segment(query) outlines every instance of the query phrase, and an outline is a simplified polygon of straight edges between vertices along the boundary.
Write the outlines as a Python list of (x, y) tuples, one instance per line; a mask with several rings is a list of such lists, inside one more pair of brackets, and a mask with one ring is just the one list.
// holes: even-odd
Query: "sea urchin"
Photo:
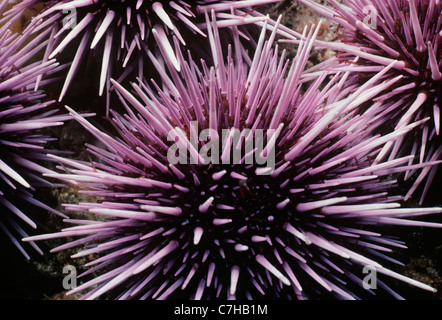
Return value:
[[(337, 59), (342, 63), (341, 68), (334, 66), (334, 70), (345, 70), (350, 65), (354, 72), (348, 79), (348, 86), (359, 85), (396, 59), (394, 67), (386, 74), (385, 78), (403, 77), (391, 89), (389, 93), (377, 98), (383, 103), (376, 105), (381, 121), (378, 122), (378, 131), (384, 132), (402, 128), (413, 121), (429, 118), (424, 124), (416, 128), (407, 138), (403, 137), (392, 143), (388, 143), (379, 155), (378, 160), (385, 156), (393, 159), (398, 156), (411, 155), (418, 155), (419, 162), (439, 160), (442, 155), (442, 148), (440, 134), (441, 121), (442, 79), (442, 47), (440, 43), (442, 38), (442, 2), (435, 0), (392, 0), (388, 1), (374, 0), (365, 1), (345, 0), (341, 3), (335, 0), (328, 0), (330, 6), (322, 5), (312, 0), (298, 0), (320, 13), (339, 26), (339, 39), (334, 42), (316, 42), (320, 46), (338, 51)], [(421, 204), (427, 192), (438, 166), (424, 168), (405, 197), (409, 199), (424, 178), (428, 178), (421, 199)]]
[[(0, 228), (29, 260), (29, 256), (17, 239), (28, 235), (20, 225), (19, 221), (36, 228), (36, 224), (27, 214), (25, 210), (26, 206), (36, 206), (60, 215), (57, 211), (45, 205), (33, 197), (32, 192), (39, 186), (48, 186), (52, 184), (41, 177), (41, 173), (51, 173), (52, 171), (44, 167), (44, 163), (51, 160), (46, 155), (49, 151), (44, 148), (45, 144), (53, 139), (40, 132), (42, 128), (62, 125), (67, 115), (54, 115), (58, 111), (48, 107), (54, 102), (45, 100), (45, 95), (43, 91), (36, 90), (38, 81), (43, 86), (47, 80), (40, 82), (40, 77), (44, 74), (49, 76), (57, 70), (58, 63), (52, 60), (44, 63), (37, 62), (31, 63), (35, 55), (47, 44), (42, 40), (47, 34), (43, 33), (39, 36), (31, 40), (32, 29), (27, 29), (21, 34), (14, 34), (8, 29), (9, 25), (5, 23), (0, 29), (0, 176)], [(31, 243), (36, 250), (42, 253), (35, 244)]]
[[(75, 54), (72, 59), (72, 63), (59, 97), (61, 102), (80, 67), (84, 68), (87, 64), (83, 63), (86, 58), (89, 62), (94, 55), (96, 62), (101, 63), (101, 72), (99, 78), (99, 95), (109, 91), (110, 85), (109, 80), (112, 76), (119, 79), (124, 79), (133, 69), (142, 78), (144, 71), (145, 52), (148, 48), (152, 50), (153, 39), (152, 34), (161, 41), (165, 39), (168, 34), (174, 34), (184, 45), (186, 36), (181, 35), (190, 31), (192, 35), (196, 33), (206, 36), (203, 30), (197, 27), (197, 17), (202, 15), (203, 11), (213, 9), (226, 11), (233, 10), (229, 18), (224, 19), (227, 24), (243, 24), (254, 18), (238, 16), (234, 14), (237, 9), (269, 3), (277, 0), (234, 1), (173, 1), (133, 0), (129, 1), (79, 0), (67, 0), (59, 1), (49, 0), (44, 2), (44, 6), (33, 20), (40, 24), (35, 33), (46, 28), (51, 28), (51, 34), (46, 52), (45, 59), (59, 58), (59, 54), (67, 48)], [(25, 0), (16, 5), (11, 11), (19, 12), (27, 8), (35, 7), (42, 1), (36, 0)], [(176, 61), (175, 67), (180, 68)]]
[[(91, 299), (105, 296), (122, 299), (162, 299), (169, 298), (202, 299), (231, 298), (246, 299), (285, 299), (308, 298), (329, 294), (344, 299), (358, 298), (357, 290), (362, 286), (362, 267), (370, 265), (378, 272), (431, 291), (430, 287), (385, 268), (379, 261), (395, 261), (385, 253), (405, 246), (401, 241), (378, 233), (378, 225), (442, 226), (436, 223), (408, 220), (403, 218), (440, 212), (439, 208), (401, 209), (401, 197), (388, 194), (395, 182), (383, 177), (408, 169), (409, 156), (371, 166), (371, 160), (385, 143), (396, 139), (421, 123), (412, 123), (393, 133), (383, 136), (373, 136), (365, 125), (369, 118), (361, 116), (350, 118), (340, 112), (350, 105), (366, 102), (370, 97), (359, 98), (361, 92), (374, 95), (387, 88), (392, 81), (373, 86), (392, 66), (385, 69), (347, 98), (341, 97), (342, 83), (326, 79), (329, 73), (324, 72), (306, 85), (302, 77), (318, 28), (307, 31), (292, 62), (278, 56), (278, 47), (273, 45), (279, 20), (268, 41), (264, 26), (251, 65), (244, 59), (238, 31), (234, 26), (235, 42), (222, 51), (213, 12), (211, 23), (207, 17), (209, 43), (215, 65), (209, 68), (203, 61), (201, 67), (189, 57), (187, 61), (177, 49), (181, 72), (177, 72), (168, 56), (164, 54), (165, 68), (148, 52), (163, 79), (164, 91), (153, 82), (155, 90), (146, 84), (132, 84), (138, 98), (113, 80), (127, 111), (125, 117), (113, 112), (113, 120), (121, 138), (114, 138), (99, 130), (71, 109), (70, 113), (106, 147), (89, 146), (89, 151), (99, 160), (90, 164), (53, 156), (67, 172), (48, 176), (79, 184), (85, 193), (103, 198), (99, 203), (65, 204), (68, 210), (89, 212), (105, 218), (98, 220), (71, 220), (75, 225), (58, 233), (29, 237), (26, 241), (65, 237), (81, 237), (52, 250), (55, 251), (86, 245), (75, 257), (94, 255), (85, 274), (97, 271), (100, 275), (74, 289), (70, 293), (91, 289), (81, 297)], [(399, 297), (379, 279), (379, 286)]]

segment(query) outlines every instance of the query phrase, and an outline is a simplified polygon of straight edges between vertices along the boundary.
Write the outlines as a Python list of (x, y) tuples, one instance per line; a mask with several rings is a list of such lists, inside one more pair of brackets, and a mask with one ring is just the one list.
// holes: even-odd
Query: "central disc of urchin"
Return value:
[[(275, 169), (275, 158), (281, 158), (281, 152), (275, 152), (275, 146), (268, 145), (269, 141), (265, 142), (265, 134), (258, 134), (259, 128), (253, 132), (261, 137), (249, 139), (254, 134), (249, 130), (241, 130), (230, 128), (222, 133), (216, 134), (216, 139), (207, 139), (206, 143), (200, 141), (195, 144), (199, 159), (193, 159), (189, 156), (179, 159), (171, 157), (169, 152), (168, 157), (173, 163), (169, 164), (176, 176), (172, 181), (170, 176), (164, 177), (158, 180), (171, 182), (180, 192), (170, 195), (171, 202), (178, 208), (182, 226), (186, 225), (193, 234), (193, 245), (208, 244), (208, 248), (215, 243), (225, 243), (219, 248), (232, 249), (237, 252), (245, 251), (255, 239), (263, 239), (273, 232), (281, 232), (276, 226), (283, 226), (281, 218), (287, 220), (287, 213), (282, 213), (289, 202), (289, 193), (288, 188), (281, 188), (284, 182), (281, 178), (271, 176)], [(217, 140), (220, 135), (224, 137), (223, 141)], [(175, 155), (179, 155), (179, 150), (174, 149)], [(198, 137), (204, 137), (204, 129)], [(204, 164), (198, 162), (194, 160), (204, 160)]]
[[(175, 200), (183, 210), (182, 216), (185, 222), (193, 233), (193, 244), (210, 250), (214, 243), (219, 246), (219, 252), (214, 254), (226, 255), (231, 259), (238, 252), (246, 251), (257, 242), (269, 241), (282, 233), (285, 222), (290, 219), (290, 213), (285, 209), (289, 202), (288, 190), (280, 189), (281, 180), (266, 176), (256, 176), (254, 165), (241, 168), (233, 166), (214, 165), (207, 168), (201, 168), (200, 172), (186, 181), (192, 191)], [(264, 246), (260, 246), (257, 251), (263, 254), (267, 250)], [(235, 263), (247, 262), (239, 260)]]

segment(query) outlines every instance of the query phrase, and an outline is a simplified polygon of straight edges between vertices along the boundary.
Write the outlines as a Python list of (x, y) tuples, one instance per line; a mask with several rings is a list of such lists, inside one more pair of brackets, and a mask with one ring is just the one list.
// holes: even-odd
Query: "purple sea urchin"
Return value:
[[(62, 100), (79, 68), (84, 67), (83, 60), (95, 56), (96, 62), (101, 63), (101, 71), (99, 79), (99, 95), (101, 96), (110, 85), (109, 80), (112, 75), (116, 78), (124, 78), (132, 69), (137, 69), (139, 77), (143, 77), (143, 62), (145, 58), (145, 51), (154, 41), (148, 41), (153, 35), (163, 41), (167, 34), (173, 33), (185, 44), (185, 37), (181, 35), (185, 30), (205, 36), (204, 32), (196, 26), (196, 17), (206, 10), (233, 10), (229, 18), (224, 19), (230, 24), (243, 24), (254, 18), (236, 16), (232, 13), (238, 8), (242, 8), (274, 2), (277, 0), (234, 1), (171, 1), (167, 2), (150, 0), (126, 1), (82, 0), (70, 0), (56, 1), (50, 0), (44, 2), (44, 7), (34, 20), (44, 20), (36, 31), (50, 26), (52, 31), (45, 59), (57, 58), (61, 52), (69, 46), (75, 54), (58, 100)], [(26, 0), (16, 5), (12, 11), (19, 11), (39, 4), (40, 0)], [(116, 71), (121, 65), (123, 70)], [(180, 67), (175, 63), (176, 68)]]
[[(379, 130), (391, 130), (398, 129), (414, 121), (430, 117), (429, 121), (417, 128), (409, 135), (410, 139), (404, 137), (393, 143), (388, 143), (378, 157), (387, 156), (391, 159), (408, 154), (417, 155), (420, 163), (426, 160), (436, 160), (441, 158), (442, 150), (440, 135), (441, 118), (440, 114), (442, 86), (442, 48), (440, 43), (442, 36), (442, 2), (433, 0), (397, 0), (385, 1), (371, 0), (367, 1), (345, 0), (341, 3), (334, 0), (328, 0), (330, 6), (321, 5), (311, 0), (298, 0), (325, 16), (331, 21), (339, 25), (340, 39), (335, 42), (316, 42), (321, 46), (339, 51), (337, 59), (344, 64), (343, 71), (350, 64), (354, 72), (349, 78), (348, 85), (352, 86), (363, 83), (365, 80), (396, 59), (398, 63), (386, 74), (386, 78), (403, 77), (391, 88), (391, 92), (379, 98), (380, 103), (377, 107), (382, 120), (379, 124)], [(438, 167), (428, 167), (423, 170), (406, 196), (408, 200), (421, 182), (428, 177), (421, 199), (422, 203)]]
[[(327, 71), (314, 78), (302, 74), (318, 29), (312, 29), (301, 43), (291, 64), (273, 46), (276, 30), (266, 42), (264, 26), (251, 65), (245, 60), (236, 28), (234, 45), (226, 48), (227, 64), (220, 45), (216, 23), (208, 23), (208, 35), (215, 65), (209, 69), (203, 61), (201, 68), (190, 57), (187, 61), (178, 49), (177, 56), (182, 68), (179, 73), (165, 54), (165, 69), (149, 54), (163, 79), (164, 90), (153, 84), (158, 93), (144, 83), (132, 85), (139, 99), (113, 80), (127, 111), (125, 117), (113, 112), (113, 120), (121, 138), (114, 138), (99, 130), (71, 109), (70, 113), (106, 147), (89, 146), (89, 150), (99, 160), (90, 164), (54, 156), (67, 172), (49, 176), (81, 185), (86, 193), (104, 198), (102, 202), (65, 205), (68, 210), (85, 211), (104, 216), (104, 220), (71, 220), (76, 226), (67, 228), (58, 233), (37, 236), (26, 239), (34, 241), (62, 237), (81, 237), (52, 250), (57, 251), (78, 246), (88, 245), (73, 257), (98, 255), (85, 265), (91, 268), (85, 273), (100, 272), (99, 276), (70, 291), (72, 293), (90, 289), (82, 298), (93, 299), (105, 294), (122, 299), (138, 298), (143, 299), (187, 298), (198, 299), (233, 298), (245, 299), (274, 298), (290, 299), (314, 297), (322, 293), (346, 299), (358, 298), (357, 291), (362, 284), (362, 267), (368, 265), (378, 272), (428, 290), (432, 288), (387, 269), (378, 261), (395, 261), (384, 253), (405, 245), (401, 241), (381, 234), (376, 229), (379, 225), (442, 226), (403, 218), (441, 212), (439, 208), (400, 208), (401, 197), (388, 194), (395, 182), (382, 177), (409, 169), (407, 157), (372, 165), (371, 160), (385, 143), (395, 139), (422, 122), (413, 123), (385, 136), (371, 136), (366, 124), (370, 116), (349, 117), (340, 112), (350, 105), (365, 102), (398, 79), (373, 86), (392, 66), (387, 68), (368, 81), (352, 95), (344, 99), (341, 84), (336, 77), (326, 84)], [(378, 285), (399, 298), (389, 287), (379, 280)], [(306, 89), (303, 85), (304, 78), (313, 81)], [(249, 140), (255, 141), (252, 148), (248, 149)], [(220, 144), (223, 129), (227, 130)]]
[[(49, 75), (57, 70), (57, 63), (53, 61), (30, 63), (36, 53), (42, 49), (46, 43), (41, 39), (46, 36), (44, 33), (30, 41), (31, 29), (26, 30), (22, 35), (14, 34), (8, 30), (9, 25), (5, 24), (0, 27), (0, 170), (0, 228), (13, 242), (25, 256), (30, 257), (17, 239), (27, 235), (25, 231), (20, 225), (19, 221), (24, 223), (34, 228), (37, 226), (24, 210), (26, 204), (40, 207), (51, 212), (59, 214), (33, 197), (32, 192), (38, 186), (50, 186), (51, 184), (39, 176), (43, 173), (53, 172), (43, 167), (44, 162), (51, 160), (45, 154), (50, 151), (44, 149), (44, 145), (53, 139), (41, 133), (40, 129), (48, 127), (61, 125), (67, 117), (54, 115), (56, 111), (48, 108), (53, 102), (44, 100), (45, 94), (41, 91), (35, 90), (39, 77), (43, 74)], [(35, 244), (31, 243), (34, 248), (41, 253), (40, 249)], [(47, 80), (39, 83), (44, 85)]]

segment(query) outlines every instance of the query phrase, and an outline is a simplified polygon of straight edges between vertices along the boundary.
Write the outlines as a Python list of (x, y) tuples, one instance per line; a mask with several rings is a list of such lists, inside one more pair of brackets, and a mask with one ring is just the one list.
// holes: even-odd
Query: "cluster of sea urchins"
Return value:
[[(410, 134), (399, 139), (394, 143), (386, 144), (377, 161), (385, 157), (392, 159), (398, 156), (416, 155), (415, 159), (411, 159), (410, 163), (422, 163), (428, 161), (440, 160), (442, 156), (442, 148), (440, 135), (441, 119), (442, 81), (442, 2), (435, 0), (397, 0), (385, 1), (371, 0), (367, 1), (349, 0), (338, 1), (329, 0), (329, 5), (322, 5), (312, 0), (298, 0), (339, 25), (338, 40), (333, 42), (318, 41), (317, 45), (338, 51), (337, 59), (341, 66), (332, 65), (334, 70), (354, 70), (347, 82), (347, 87), (356, 88), (384, 67), (396, 60), (394, 67), (386, 74), (384, 78), (402, 77), (391, 88), (391, 92), (378, 98), (379, 103), (375, 107), (380, 119), (377, 123), (377, 131), (383, 133), (401, 128), (414, 121), (428, 119), (425, 123), (414, 130)], [(437, 166), (424, 168), (405, 197), (410, 198), (422, 181), (426, 180), (420, 202), (424, 200), (436, 172)], [(365, 107), (359, 111), (366, 111)]]
[[(31, 63), (32, 59), (47, 44), (42, 40), (44, 33), (34, 39), (30, 39), (31, 29), (27, 29), (20, 35), (14, 34), (8, 30), (9, 24), (0, 25), (0, 194), (0, 228), (21, 252), (29, 259), (29, 255), (23, 247), (20, 238), (27, 236), (26, 225), (36, 229), (37, 225), (26, 211), (35, 211), (37, 207), (68, 218), (54, 210), (32, 196), (35, 189), (43, 186), (48, 187), (52, 185), (42, 177), (42, 173), (52, 173), (45, 166), (46, 162), (50, 160), (46, 155), (49, 151), (44, 148), (45, 144), (53, 139), (40, 132), (42, 128), (62, 125), (67, 116), (61, 116), (54, 114), (57, 110), (48, 108), (53, 102), (45, 101), (45, 95), (43, 91), (37, 89), (38, 84), (43, 85), (49, 80), (40, 81), (43, 74), (49, 75), (56, 72), (58, 64), (54, 60), (43, 63), (39, 61)], [(38, 252), (43, 253), (35, 244), (30, 243)]]
[[(113, 113), (113, 122), (120, 137), (113, 137), (99, 130), (71, 108), (71, 115), (98, 139), (103, 147), (89, 145), (89, 151), (97, 159), (91, 164), (54, 156), (65, 172), (48, 176), (80, 185), (85, 193), (102, 198), (100, 202), (66, 204), (66, 210), (85, 211), (104, 217), (98, 220), (71, 220), (76, 225), (55, 233), (26, 238), (33, 241), (63, 237), (80, 237), (57, 248), (52, 252), (86, 246), (72, 257), (93, 256), (84, 275), (96, 272), (100, 274), (69, 292), (84, 292), (82, 298), (155, 299), (177, 298), (194, 299), (298, 299), (322, 296), (355, 299), (373, 290), (361, 290), (364, 266), (370, 266), (379, 273), (431, 291), (431, 287), (385, 268), (383, 262), (396, 262), (385, 253), (404, 246), (404, 242), (378, 232), (379, 226), (442, 226), (438, 224), (406, 218), (440, 212), (439, 208), (401, 208), (402, 197), (389, 193), (397, 183), (386, 176), (410, 169), (408, 156), (371, 165), (385, 143), (396, 140), (424, 121), (413, 122), (388, 135), (372, 135), (369, 126), (371, 115), (351, 116), (345, 112), (350, 106), (367, 103), (370, 98), (389, 88), (397, 79), (376, 84), (394, 65), (389, 65), (351, 94), (343, 96), (343, 82), (336, 76), (326, 82), (329, 72), (314, 77), (303, 72), (319, 27), (306, 32), (293, 61), (286, 60), (284, 51), (279, 58), (274, 41), (279, 21), (268, 39), (264, 26), (250, 65), (245, 58), (236, 27), (231, 30), (236, 36), (231, 47), (221, 49), (216, 21), (207, 19), (207, 32), (215, 65), (208, 66), (183, 57), (177, 40), (176, 52), (181, 71), (177, 72), (163, 44), (158, 43), (166, 64), (162, 67), (153, 54), (149, 54), (162, 78), (163, 90), (156, 84), (132, 83), (134, 94), (112, 80), (127, 110), (126, 116)], [(378, 277), (378, 286), (396, 297), (400, 296)], [(308, 86), (303, 79), (312, 80)]]
[[(86, 61), (101, 64), (101, 71), (99, 77), (99, 95), (109, 94), (111, 77), (120, 80), (126, 78), (133, 70), (142, 79), (146, 71), (144, 66), (146, 50), (151, 50), (154, 43), (154, 38), (166, 44), (167, 35), (173, 34), (184, 44), (193, 37), (185, 34), (206, 36), (203, 30), (198, 27), (199, 18), (205, 10), (226, 11), (232, 10), (230, 14), (224, 19), (226, 24), (244, 24), (253, 22), (254, 18), (235, 14), (238, 9), (274, 2), (278, 0), (230, 1), (208, 1), (204, 0), (190, 1), (119, 0), (115, 1), (95, 0), (47, 0), (34, 19), (40, 23), (35, 32), (49, 28), (51, 32), (47, 51), (44, 59), (57, 58), (66, 48), (75, 53), (59, 97), (60, 102), (66, 94), (78, 70), (89, 66)], [(25, 0), (14, 6), (13, 12), (31, 8), (37, 8), (41, 0)], [(179, 68), (176, 62), (174, 67)]]

